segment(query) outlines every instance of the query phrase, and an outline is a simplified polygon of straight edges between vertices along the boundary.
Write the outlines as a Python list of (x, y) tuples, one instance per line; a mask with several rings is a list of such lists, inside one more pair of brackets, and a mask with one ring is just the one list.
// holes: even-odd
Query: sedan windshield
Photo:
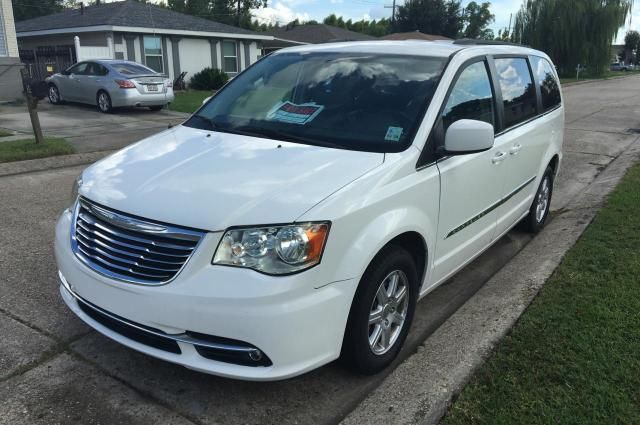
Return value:
[(191, 127), (301, 143), (346, 149), (382, 152), (400, 152), (410, 144), (431, 99), (444, 66), (444, 59), (417, 56), (358, 53), (315, 53), (279, 53), (265, 58), (237, 77), (184, 124)]

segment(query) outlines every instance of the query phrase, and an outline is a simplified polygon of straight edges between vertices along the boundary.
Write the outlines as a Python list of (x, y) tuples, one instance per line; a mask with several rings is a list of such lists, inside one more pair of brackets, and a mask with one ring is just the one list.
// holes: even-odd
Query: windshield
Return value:
[(111, 67), (121, 74), (126, 75), (154, 74), (157, 74), (157, 72), (151, 69), (139, 64), (126, 62), (120, 62), (118, 63), (110, 63)]
[(237, 77), (184, 124), (191, 127), (308, 144), (355, 150), (383, 152), (398, 152), (405, 149), (410, 143), (431, 99), (444, 66), (444, 59), (415, 56), (324, 52), (320, 53), (280, 53), (265, 58)]

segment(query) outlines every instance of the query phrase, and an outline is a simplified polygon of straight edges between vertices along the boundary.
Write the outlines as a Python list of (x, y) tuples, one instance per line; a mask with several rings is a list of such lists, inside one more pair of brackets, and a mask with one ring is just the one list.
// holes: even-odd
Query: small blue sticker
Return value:
[(403, 132), (403, 128), (390, 126), (387, 131), (385, 138), (385, 140), (390, 141), (395, 141), (395, 142), (399, 141)]

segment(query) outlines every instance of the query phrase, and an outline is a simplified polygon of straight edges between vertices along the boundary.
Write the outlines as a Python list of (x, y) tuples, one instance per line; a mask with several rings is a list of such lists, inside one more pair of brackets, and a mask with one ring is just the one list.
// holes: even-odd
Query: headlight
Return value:
[(274, 226), (234, 229), (227, 230), (217, 248), (212, 263), (216, 265), (225, 265), (249, 268), (268, 274), (281, 275), (301, 271), (319, 263), (322, 255), (330, 226), (328, 222), (309, 223), (281, 226)]
[(70, 208), (72, 209), (76, 202), (79, 194), (79, 189), (82, 184), (82, 174), (80, 174), (74, 181), (71, 191), (70, 198)]

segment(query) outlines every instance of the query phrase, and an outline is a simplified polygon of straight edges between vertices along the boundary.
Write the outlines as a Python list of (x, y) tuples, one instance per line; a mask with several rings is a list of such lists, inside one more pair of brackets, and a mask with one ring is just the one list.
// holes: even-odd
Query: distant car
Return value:
[(80, 62), (60, 73), (56, 73), (45, 80), (48, 85), (48, 99), (53, 104), (58, 104), (64, 101), (70, 101), (96, 105), (101, 112), (107, 113), (116, 107), (134, 106), (139, 107), (148, 107), (152, 110), (158, 110), (174, 100), (173, 86), (172, 81), (161, 74), (145, 66), (135, 62), (119, 60), (94, 60)]
[(610, 70), (613, 71), (625, 71), (625, 72), (633, 69), (633, 66), (629, 65), (626, 65), (622, 63), (612, 63), (610, 67)]

